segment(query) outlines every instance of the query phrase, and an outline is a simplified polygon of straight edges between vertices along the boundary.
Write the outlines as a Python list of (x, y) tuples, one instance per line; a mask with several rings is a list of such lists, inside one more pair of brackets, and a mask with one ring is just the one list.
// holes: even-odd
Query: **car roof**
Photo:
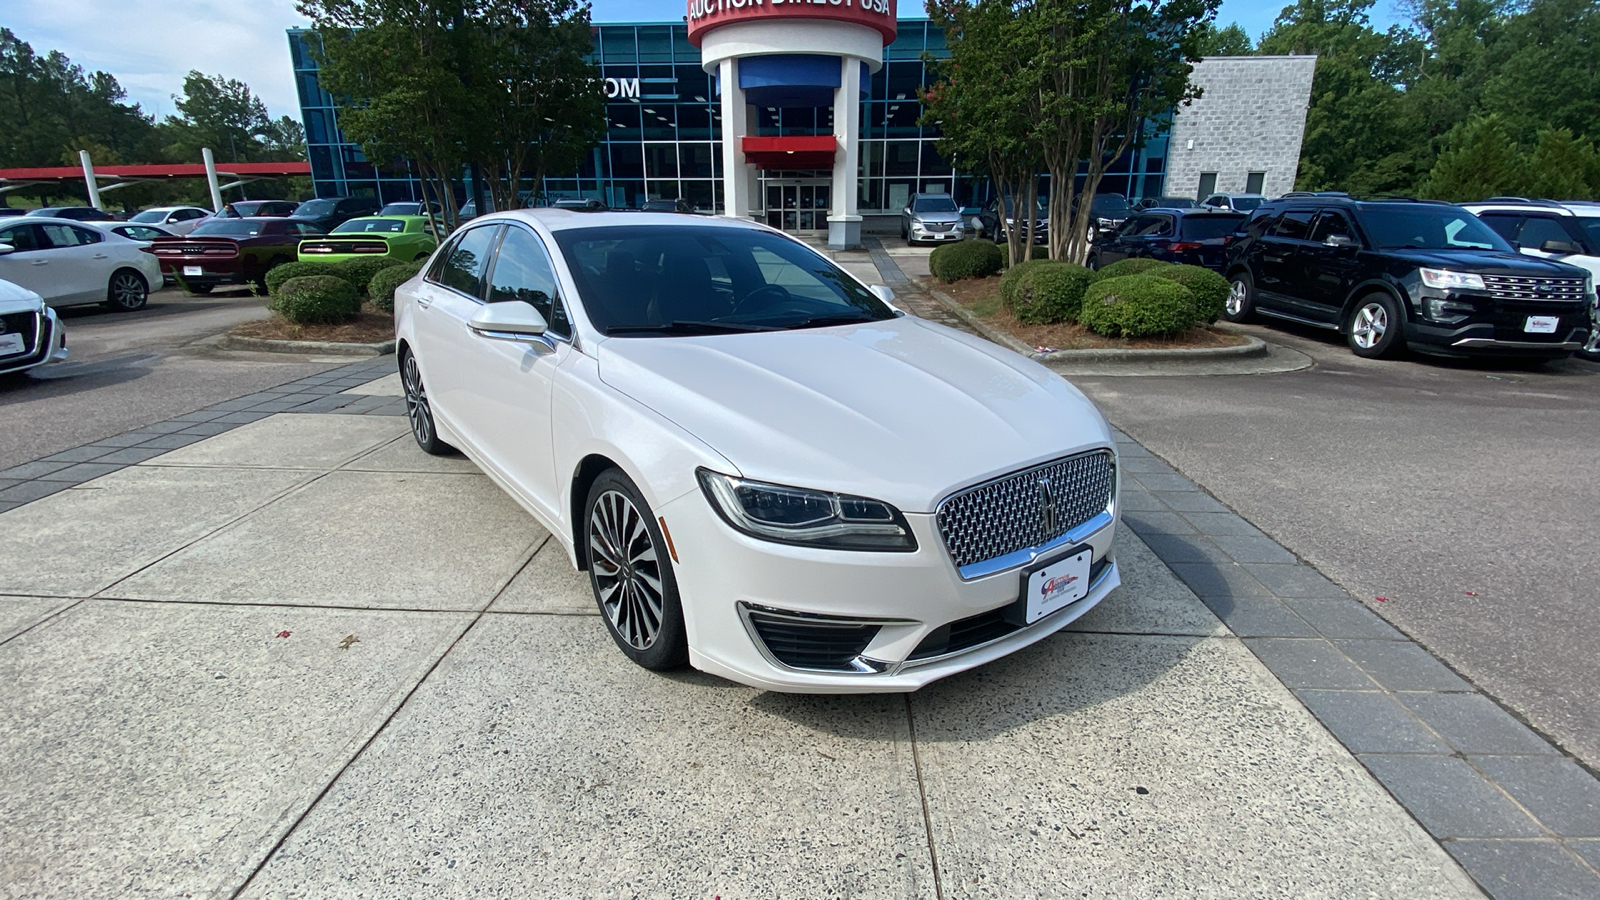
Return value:
[(1215, 192), (1207, 196), (1213, 197), (1218, 196), (1233, 198), (1248, 198), (1265, 197), (1265, 195), (1260, 193), (1236, 192)]
[(703, 216), (690, 219), (678, 213), (638, 211), (611, 211), (605, 210), (588, 212), (550, 207), (532, 208), (489, 213), (472, 221), (474, 225), (503, 221), (536, 222), (552, 232), (571, 229), (653, 225), (684, 227), (722, 227), (766, 231), (776, 230), (755, 221), (723, 216)]
[(1486, 200), (1463, 203), (1459, 205), (1473, 212), (1490, 211), (1518, 211), (1547, 213), (1559, 216), (1576, 216), (1589, 217), (1600, 216), (1600, 204), (1593, 201), (1559, 201), (1513, 197), (1494, 197)]

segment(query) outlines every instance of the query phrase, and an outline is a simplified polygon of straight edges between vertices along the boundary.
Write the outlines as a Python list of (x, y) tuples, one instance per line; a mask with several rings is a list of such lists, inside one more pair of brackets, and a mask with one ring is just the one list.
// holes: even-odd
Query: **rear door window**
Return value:
[(1180, 221), (1181, 237), (1185, 240), (1203, 240), (1223, 237), (1236, 231), (1245, 220), (1243, 215), (1192, 215), (1183, 217)]
[(1271, 230), (1271, 236), (1285, 239), (1304, 240), (1308, 239), (1313, 212), (1309, 210), (1292, 210), (1285, 213), (1275, 224)]
[(571, 328), (563, 307), (547, 250), (538, 237), (518, 227), (509, 227), (498, 251), (490, 279), (489, 302), (521, 301), (530, 305), (546, 319), (549, 333), (567, 338), (571, 337)]
[(1576, 243), (1572, 235), (1568, 233), (1560, 221), (1554, 217), (1530, 216), (1525, 219), (1516, 239), (1524, 248), (1539, 249), (1548, 241), (1556, 241), (1564, 243)]
[(1347, 217), (1335, 210), (1324, 210), (1317, 220), (1310, 239), (1317, 242), (1324, 242), (1329, 238), (1336, 235), (1340, 235), (1355, 240), (1355, 233)]
[(1516, 240), (1517, 231), (1522, 222), (1522, 216), (1514, 213), (1485, 213), (1478, 215), (1481, 220), (1493, 230), (1509, 241)]

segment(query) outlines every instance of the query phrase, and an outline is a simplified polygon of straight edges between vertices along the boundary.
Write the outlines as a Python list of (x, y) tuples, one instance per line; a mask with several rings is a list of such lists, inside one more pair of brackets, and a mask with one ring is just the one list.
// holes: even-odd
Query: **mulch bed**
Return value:
[(1192, 328), (1175, 336), (1132, 339), (1110, 338), (1096, 334), (1076, 323), (1041, 325), (1024, 324), (1002, 305), (999, 292), (1000, 276), (993, 276), (982, 279), (968, 279), (944, 285), (933, 279), (925, 279), (924, 284), (949, 296), (988, 325), (1004, 332), (1037, 349), (1184, 349), (1241, 346), (1249, 341), (1243, 336), (1204, 326)]
[(237, 336), (271, 340), (316, 341), (347, 343), (378, 343), (395, 339), (395, 329), (393, 315), (365, 302), (361, 311), (353, 320), (338, 324), (299, 325), (275, 313), (271, 318), (244, 323), (233, 328), (230, 333)]

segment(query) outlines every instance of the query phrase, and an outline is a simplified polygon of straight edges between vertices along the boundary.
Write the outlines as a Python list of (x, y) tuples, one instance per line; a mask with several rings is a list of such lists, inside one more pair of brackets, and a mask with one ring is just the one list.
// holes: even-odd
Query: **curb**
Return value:
[(367, 357), (387, 355), (395, 352), (396, 340), (374, 343), (349, 343), (322, 341), (305, 341), (262, 339), (228, 334), (222, 336), (217, 345), (220, 349), (294, 353), (313, 353), (360, 357)]
[(1268, 345), (1260, 339), (1249, 335), (1242, 335), (1248, 342), (1240, 346), (1222, 347), (1161, 349), (1101, 349), (1055, 350), (1041, 354), (1033, 347), (1018, 339), (983, 322), (948, 295), (936, 289), (926, 288), (926, 292), (949, 311), (988, 339), (1041, 363), (1057, 361), (1107, 361), (1144, 362), (1164, 360), (1207, 360), (1257, 358), (1268, 355)]

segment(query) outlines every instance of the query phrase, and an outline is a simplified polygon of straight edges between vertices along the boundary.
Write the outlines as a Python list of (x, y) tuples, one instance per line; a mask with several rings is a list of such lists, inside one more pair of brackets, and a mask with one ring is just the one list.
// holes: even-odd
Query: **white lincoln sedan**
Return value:
[(398, 357), (414, 437), (428, 453), (459, 448), (548, 528), (589, 580), (604, 622), (622, 652), (647, 669), (691, 666), (760, 688), (804, 692), (906, 691), (1016, 651), (1055, 632), (1093, 607), (1120, 583), (1111, 547), (1117, 522), (1117, 462), (1108, 424), (1083, 394), (1047, 369), (993, 344), (895, 310), (888, 288), (866, 286), (793, 237), (746, 221), (645, 213), (587, 213), (540, 209), (486, 215), (451, 236), (419, 275), (395, 292)]

